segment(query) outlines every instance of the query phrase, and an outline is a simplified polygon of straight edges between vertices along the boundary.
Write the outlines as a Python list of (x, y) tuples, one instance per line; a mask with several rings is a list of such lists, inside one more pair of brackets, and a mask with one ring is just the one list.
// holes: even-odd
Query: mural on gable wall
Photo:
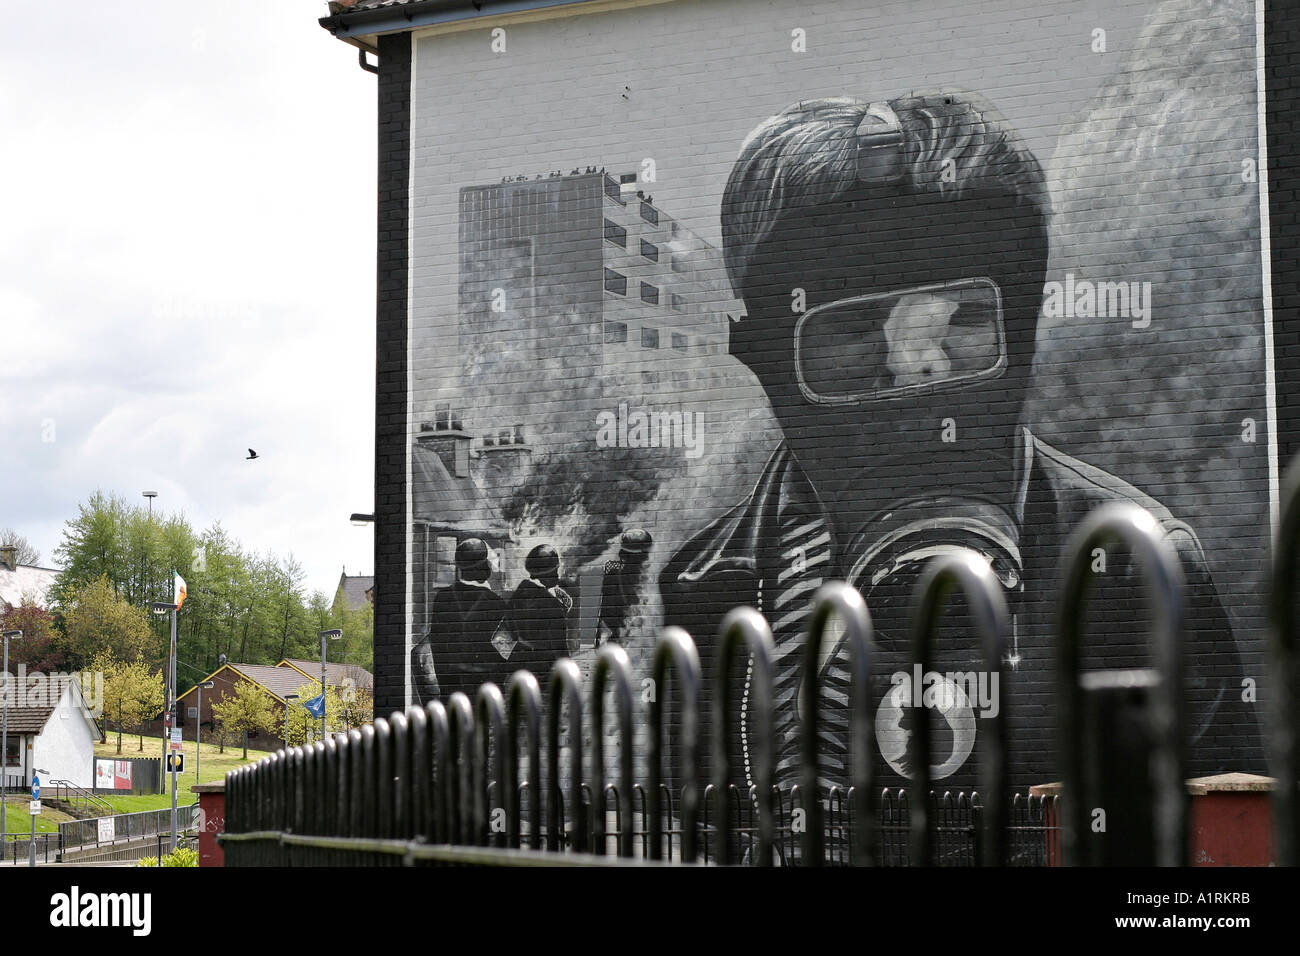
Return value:
[[(1056, 779), (1053, 604), (1066, 534), (1105, 501), (1135, 501), (1157, 516), (1182, 559), (1188, 586), (1186, 697), (1193, 773), (1264, 769), (1253, 684), (1262, 681), (1258, 581), (1269, 517), (1268, 410), (1256, 152), (1254, 3), (1115, 0), (1115, 16), (1132, 27), (1116, 53), (1063, 7), (1056, 11), (1090, 57), (1071, 107), (1050, 110), (1053, 82), (1016, 84), (994, 48), (971, 45), (986, 86), (957, 85), (934, 59), (905, 85), (885, 86), (868, 59), (852, 70), (797, 57), (758, 94), (700, 105), (718, 175), (686, 189), (627, 148), (611, 123), (606, 147), (575, 150), (561, 168), (532, 171), (513, 130), (479, 132), (521, 172), (473, 164), (426, 170), (429, 190), (455, 196), (455, 213), (416, 228), (412, 360), (410, 700), (418, 703), (528, 668), (542, 680), (557, 657), (572, 656), (587, 670), (600, 643), (622, 643), (642, 676), (660, 627), (676, 623), (692, 633), (710, 676), (720, 618), (737, 603), (761, 609), (777, 643), (775, 710), (779, 782), (797, 783), (797, 667), (812, 594), (823, 581), (849, 580), (868, 600), (878, 639), (876, 723), (882, 786), (902, 786), (906, 779), (909, 593), (926, 559), (942, 550), (967, 549), (989, 560), (1015, 617), (1006, 688), (960, 678), (981, 671), (977, 640), (959, 601), (941, 630), (934, 776), (957, 788), (977, 781), (982, 720), (1008, 705), (1017, 786)], [(1145, 617), (1137, 574), (1124, 554), (1102, 555), (1088, 618), (1089, 663), (1122, 666), (1143, 661)], [(847, 671), (840, 647), (821, 662), (827, 698), (823, 772), (828, 782), (847, 781)], [(748, 783), (749, 732), (742, 715), (729, 742), (738, 783)], [(831, 17), (862, 18), (852, 3), (827, 3)], [(744, 670), (734, 676), (740, 701), (751, 690)], [(906, 43), (925, 49), (927, 35), (909, 30)], [(554, 154), (567, 154), (558, 118)]]

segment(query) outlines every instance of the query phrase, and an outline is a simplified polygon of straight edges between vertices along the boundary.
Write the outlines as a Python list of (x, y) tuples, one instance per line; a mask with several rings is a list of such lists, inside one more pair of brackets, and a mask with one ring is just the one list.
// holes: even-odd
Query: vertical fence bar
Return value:
[(760, 866), (772, 866), (773, 835), (772, 785), (774, 754), (772, 702), (774, 641), (766, 620), (753, 608), (744, 607), (731, 610), (721, 622), (717, 664), (713, 738), (715, 771), (713, 786), (719, 800), (717, 858), (721, 865), (733, 864), (733, 823), (728, 804), (732, 773), (729, 744), (732, 738), (731, 669), (742, 648), (752, 662), (748, 718), (754, 728), (751, 762), (758, 812), (756, 862)]
[[(496, 809), (490, 806), (489, 794), (490, 780), (496, 781), (499, 789), (506, 756), (504, 733), (504, 706), (501, 692), (495, 683), (487, 682), (480, 686), (476, 695), (475, 758), (477, 772), (474, 777), (474, 831), (479, 845), (500, 845), (502, 839), (493, 839), (490, 820)], [(490, 777), (491, 750), (495, 753), (496, 776)]]
[(527, 670), (518, 670), (511, 676), (507, 689), (508, 703), (508, 717), (506, 725), (506, 756), (502, 778), (507, 819), (507, 846), (518, 849), (522, 844), (520, 820), (521, 813), (520, 784), (518, 777), (519, 755), (519, 721), (524, 720), (527, 734), (528, 755), (529, 836), (531, 849), (538, 849), (542, 823), (541, 808), (541, 776), (540, 755), (541, 713), (542, 709), (540, 687), (535, 676)]
[(547, 787), (547, 848), (553, 852), (561, 850), (564, 824), (563, 797), (560, 777), (559, 728), (564, 704), (568, 703), (570, 752), (570, 803), (572, 819), (571, 848), (578, 853), (585, 850), (582, 792), (582, 710), (581, 675), (576, 663), (567, 657), (553, 664), (548, 700), (547, 753), (548, 774)]
[[(865, 602), (857, 590), (842, 582), (831, 582), (820, 587), (813, 599), (813, 610), (805, 640), (800, 685), (800, 750), (802, 763), (801, 790), (806, 826), (802, 843), (802, 866), (819, 866), (824, 863), (825, 847), (824, 821), (820, 798), (819, 728), (821, 700), (820, 670), (826, 628), (832, 616), (836, 614), (845, 626), (843, 641), (848, 647), (851, 672), (850, 717), (851, 773), (858, 805), (855, 809), (864, 821), (870, 820), (869, 802), (871, 789), (874, 718), (871, 706), (870, 677), (873, 654), (872, 624)], [(855, 855), (865, 866), (874, 861), (875, 834), (873, 824), (857, 828)]]
[[(392, 726), (387, 718), (375, 718), (372, 724), (373, 736), (370, 740), (372, 751), (368, 761), (372, 771), (371, 783), (371, 818), (367, 836), (373, 839), (388, 839), (393, 836), (394, 772)], [(371, 857), (372, 865), (389, 865), (398, 859), (385, 855), (375, 855)]]
[[(962, 591), (980, 639), (984, 667), (990, 678), (996, 677), (997, 711), (986, 734), (980, 758), (984, 806), (982, 815), (987, 832), (982, 840), (984, 855), (975, 862), (984, 865), (1006, 866), (1008, 811), (1006, 796), (1007, 768), (1006, 703), (1001, 692), (1005, 684), (1005, 649), (1010, 619), (1002, 588), (986, 559), (971, 552), (957, 552), (933, 558), (927, 565), (914, 594), (912, 645), (914, 662), (919, 665), (923, 681), (934, 664), (935, 633), (940, 614), (954, 588)], [(915, 773), (914, 784), (920, 798), (913, 808), (911, 824), (913, 865), (931, 865), (933, 847), (928, 817), (931, 757), (929, 717), (924, 706), (923, 687), (912, 686), (910, 705), (912, 720), (909, 761)]]
[(1282, 866), (1300, 866), (1300, 800), (1297, 796), (1297, 787), (1300, 783), (1300, 705), (1296, 702), (1300, 691), (1300, 642), (1297, 638), (1295, 599), (1300, 563), (1300, 458), (1296, 458), (1288, 469), (1284, 480), (1282, 511), (1274, 539), (1269, 604), (1269, 646), (1273, 676), (1272, 699), (1271, 771), (1275, 781), (1273, 794), (1277, 861)]
[(449, 842), (467, 846), (473, 844), (473, 830), (474, 804), (472, 792), (473, 783), (474, 719), (470, 700), (463, 692), (454, 692), (447, 701), (450, 746), (448, 769), (453, 781), (449, 797), (450, 821)]
[[(663, 860), (663, 834), (660, 829), (664, 804), (662, 768), (664, 691), (669, 665), (675, 667), (677, 688), (681, 703), (682, 800), (681, 804), (682, 858), (684, 862), (695, 862), (697, 841), (696, 826), (699, 799), (698, 774), (698, 705), (700, 667), (697, 649), (690, 635), (681, 628), (670, 626), (663, 630), (654, 649), (652, 669), (653, 692), (649, 709), (650, 736), (649, 745), (649, 795), (651, 822), (646, 826), (650, 831), (650, 855), (653, 860)], [(669, 824), (671, 828), (671, 800), (669, 800)], [(671, 836), (668, 852), (671, 858)]]
[(1188, 855), (1187, 825), (1188, 799), (1185, 787), (1182, 709), (1183, 691), (1180, 644), (1183, 613), (1183, 575), (1179, 561), (1152, 514), (1131, 504), (1113, 504), (1097, 509), (1077, 527), (1066, 546), (1064, 565), (1067, 569), (1060, 592), (1058, 625), (1059, 643), (1058, 675), (1061, 755), (1064, 772), (1064, 804), (1063, 850), (1065, 865), (1078, 865), (1091, 859), (1081, 842), (1088, 829), (1088, 810), (1083, 792), (1082, 685), (1080, 679), (1080, 614), (1089, 583), (1093, 548), (1124, 542), (1144, 572), (1146, 597), (1152, 616), (1152, 630), (1149, 636), (1160, 677), (1153, 695), (1154, 772), (1156, 792), (1155, 825), (1155, 866), (1186, 866)]
[(429, 729), (428, 742), (432, 750), (430, 762), (433, 774), (426, 814), (431, 838), (434, 843), (451, 843), (455, 840), (452, 813), (452, 802), (454, 798), (451, 756), (451, 733), (446, 709), (441, 701), (435, 700), (425, 705), (424, 710)]
[(616, 789), (618, 820), (627, 822), (619, 827), (617, 852), (620, 857), (630, 857), (632, 853), (630, 824), (634, 757), (633, 744), (632, 710), (633, 704), (630, 665), (626, 652), (619, 644), (607, 643), (597, 651), (592, 688), (592, 775), (594, 787), (592, 820), (593, 852), (604, 856), (606, 837), (605, 806), (606, 784), (604, 753), (604, 691), (612, 678), (620, 746), (620, 768), (619, 785)]
[(414, 834), (412, 752), (408, 714), (401, 712), (394, 712), (387, 718), (391, 737), (389, 748), (391, 767), (390, 773), (393, 783), (392, 798), (389, 804), (390, 819), (389, 824), (389, 837), (406, 841), (413, 840)]

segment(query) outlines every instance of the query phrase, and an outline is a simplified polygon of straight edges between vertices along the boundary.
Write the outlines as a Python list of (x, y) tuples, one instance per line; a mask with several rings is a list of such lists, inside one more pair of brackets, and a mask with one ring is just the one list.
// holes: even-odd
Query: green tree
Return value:
[[(165, 708), (165, 687), (161, 673), (151, 670), (140, 657), (128, 662), (115, 660), (105, 653), (96, 658), (92, 668), (103, 672), (103, 705), (105, 713), (116, 719), (118, 734), (117, 753), (121, 754), (123, 724), (138, 728)], [(143, 734), (139, 739), (139, 749), (143, 751)]]
[(63, 568), (57, 586), (59, 604), (69, 603), (72, 595), (78, 588), (104, 578), (116, 585), (125, 578), (126, 553), (123, 524), (126, 503), (121, 498), (96, 490), (85, 504), (78, 504), (78, 516), (65, 523), (61, 541), (54, 553)]
[(349, 684), (346, 679), (340, 690), (341, 707), (340, 712), (340, 720), (342, 725), (339, 729), (345, 731), (374, 721), (374, 703), (372, 691)]
[(118, 596), (106, 576), (101, 576), (94, 581), (80, 587), (72, 593), (63, 620), (64, 648), (73, 664), (83, 664), (106, 652), (115, 660), (128, 661), (142, 656), (148, 661), (158, 661), (163, 655), (163, 646), (151, 629), (147, 613)]
[[(345, 642), (331, 651), (331, 659), (372, 667), (372, 611), (336, 613), (325, 596), (304, 589), (305, 572), (296, 558), (248, 552), (217, 523), (197, 533), (182, 515), (163, 513), (117, 495), (95, 491), (66, 525), (56, 555), (63, 568), (53, 598), (60, 614), (68, 616), (84, 591), (102, 581), (126, 603), (147, 611), (150, 602), (171, 598), (173, 571), (179, 571), (187, 581), (189, 595), (177, 621), (179, 658), (199, 671), (214, 669), (222, 653), (232, 660), (272, 665), (285, 657), (316, 658), (319, 629), (343, 626)], [(161, 660), (169, 641), (169, 622), (166, 616), (146, 615), (157, 657), (145, 652), (146, 661)], [(178, 694), (189, 688), (195, 673), (183, 668), (179, 674)], [(85, 634), (69, 637), (65, 629), (63, 646), (70, 650)], [(119, 659), (132, 660), (133, 652), (117, 648)]]
[(23, 638), (10, 644), (10, 667), (15, 668), (20, 663), (25, 664), (29, 671), (40, 671), (46, 674), (66, 669), (66, 656), (60, 645), (61, 636), (56, 628), (54, 615), (24, 597), (21, 604), (7, 609), (0, 613), (0, 630), (22, 630)]
[(235, 693), (212, 705), (213, 716), (226, 729), (242, 736), (243, 748), (243, 758), (247, 759), (248, 743), (248, 733), (256, 731), (270, 731), (275, 725), (275, 700), (262, 687), (242, 679), (236, 686)]
[[(287, 740), (291, 746), (300, 746), (319, 736), (320, 718), (313, 716), (303, 705), (320, 694), (320, 681), (305, 682), (296, 692), (300, 699), (292, 702), (286, 713), (287, 724)], [(344, 729), (342, 722), (344, 706), (339, 688), (332, 684), (328, 684), (326, 696), (326, 729), (331, 733)]]

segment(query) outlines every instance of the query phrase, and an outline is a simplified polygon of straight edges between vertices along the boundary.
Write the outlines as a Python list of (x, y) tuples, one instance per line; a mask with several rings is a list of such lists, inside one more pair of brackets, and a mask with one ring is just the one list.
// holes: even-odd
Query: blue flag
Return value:
[(307, 700), (304, 704), (305, 708), (315, 717), (319, 718), (324, 716), (325, 712), (325, 696), (324, 693), (314, 698)]

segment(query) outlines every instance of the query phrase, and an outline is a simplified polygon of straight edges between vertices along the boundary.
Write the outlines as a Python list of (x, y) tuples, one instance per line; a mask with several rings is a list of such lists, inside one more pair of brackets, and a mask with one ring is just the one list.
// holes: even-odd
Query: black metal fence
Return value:
[[(617, 644), (600, 647), (591, 686), (589, 765), (584, 766), (582, 679), (573, 660), (558, 660), (552, 671), (544, 723), (539, 682), (527, 671), (516, 672), (505, 691), (485, 683), (473, 702), (459, 693), (304, 748), (279, 752), (226, 776), (226, 865), (319, 865), (697, 863), (768, 865), (1051, 865), (1063, 862), (1186, 865), (1188, 843), (1179, 704), (1181, 569), (1156, 520), (1135, 505), (1110, 505), (1085, 519), (1071, 541), (1058, 611), (1063, 801), (1009, 794), (1002, 717), (993, 717), (978, 792), (951, 794), (931, 791), (929, 729), (920, 693), (912, 698), (908, 764), (916, 770), (908, 793), (873, 787), (874, 728), (868, 688), (874, 649), (870, 616), (859, 592), (843, 583), (827, 584), (815, 595), (802, 670), (800, 784), (783, 790), (773, 784), (772, 694), (773, 640), (767, 622), (754, 609), (738, 608), (724, 620), (715, 682), (713, 780), (699, 779), (696, 743), (702, 670), (693, 640), (681, 628), (664, 628), (650, 668), (654, 685), (674, 690), (682, 772), (671, 788), (663, 780), (665, 700), (654, 694), (648, 702), (647, 780), (633, 781), (632, 678), (627, 654)], [(1119, 849), (1089, 835), (1086, 815), (1098, 768), (1083, 766), (1086, 732), (1080, 715), (1097, 682), (1080, 680), (1079, 616), (1092, 549), (1123, 542), (1146, 577), (1155, 670), (1124, 672), (1122, 682), (1140, 677), (1151, 690), (1144, 739), (1126, 754), (1152, 778), (1133, 791), (1152, 825), (1149, 844)], [(989, 673), (1001, 677), (1010, 622), (1001, 587), (987, 562), (968, 551), (935, 557), (918, 582), (911, 658), (930, 671), (936, 618), (955, 591), (964, 594)], [(819, 790), (819, 661), (831, 617), (843, 623), (849, 656), (850, 787)], [(1271, 611), (1272, 664), (1281, 688), (1299, 688), (1293, 601), (1300, 523), (1300, 473), (1292, 470), (1278, 544)], [(1273, 723), (1277, 803), (1278, 862), (1296, 864), (1296, 768), (1300, 766), (1294, 699), (1284, 691)], [(753, 679), (749, 702), (754, 787), (735, 790), (725, 744), (733, 717), (725, 674), (747, 654)], [(612, 689), (621, 756), (617, 775), (606, 774), (604, 747), (605, 689)]]
[(6, 838), (0, 845), (0, 864), (27, 864), (31, 858), (31, 844), (35, 843), (35, 858), (37, 863), (52, 863), (60, 860), (60, 833), (43, 832), (34, 834), (6, 834)]
[[(171, 832), (171, 809), (165, 809), (116, 814), (105, 817), (66, 821), (59, 824), (59, 845), (61, 849), (69, 850), (135, 840), (162, 832)], [(198, 804), (181, 805), (177, 809), (178, 828), (187, 829), (192, 827), (198, 811)], [(110, 821), (112, 825), (101, 830), (101, 821)]]

